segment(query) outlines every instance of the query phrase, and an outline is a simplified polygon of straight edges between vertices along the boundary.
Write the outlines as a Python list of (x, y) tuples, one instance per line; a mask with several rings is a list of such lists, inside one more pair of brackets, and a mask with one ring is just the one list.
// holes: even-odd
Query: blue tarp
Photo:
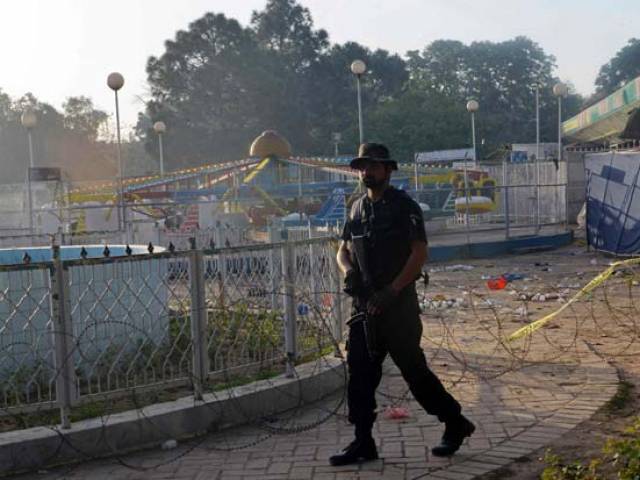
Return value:
[(640, 163), (640, 153), (635, 152), (625, 153), (611, 153), (589, 154), (585, 157), (586, 180), (587, 224), (587, 243), (597, 249), (616, 254), (627, 255), (640, 253), (640, 187), (639, 183)]

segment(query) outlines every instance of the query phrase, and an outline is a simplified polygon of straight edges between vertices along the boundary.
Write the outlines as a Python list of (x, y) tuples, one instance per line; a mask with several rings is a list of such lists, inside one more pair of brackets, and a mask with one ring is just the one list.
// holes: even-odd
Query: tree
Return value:
[(312, 150), (314, 141), (314, 115), (317, 111), (316, 88), (319, 84), (320, 64), (329, 44), (326, 30), (314, 30), (312, 17), (308, 9), (301, 6), (293, 0), (269, 0), (263, 11), (253, 11), (251, 26), (257, 43), (265, 61), (264, 68), (269, 71), (269, 90), (264, 94), (271, 100), (264, 111), (261, 119), (265, 124), (265, 128), (275, 128), (288, 138), (295, 150), (308, 152)]
[(626, 45), (620, 50), (616, 54), (612, 59), (601, 67), (598, 75), (595, 81), (596, 89), (596, 94), (600, 92), (605, 92), (605, 96), (609, 94), (640, 75), (640, 39), (631, 38)]
[(365, 137), (369, 139), (368, 130), (368, 119), (379, 103), (398, 94), (401, 90), (408, 77), (404, 61), (397, 55), (392, 55), (384, 50), (373, 51), (355, 42), (348, 42), (341, 45), (334, 45), (317, 66), (317, 70), (312, 77), (314, 81), (308, 85), (308, 96), (313, 102), (310, 107), (310, 121), (313, 126), (313, 136), (312, 152), (322, 154), (332, 153), (331, 132), (342, 132), (344, 146), (354, 154), (357, 150), (358, 138), (358, 127), (356, 82), (349, 65), (356, 59), (362, 59), (367, 65), (367, 72), (362, 78), (363, 115), (365, 122)]
[(10, 119), (11, 115), (13, 114), (12, 109), (12, 104), (11, 99), (8, 94), (4, 93), (0, 88), (0, 125), (6, 124)]
[[(115, 175), (114, 150), (103, 144), (95, 141), (95, 136), (88, 130), (80, 130), (67, 127), (75, 124), (50, 105), (39, 101), (33, 94), (28, 93), (13, 102), (7, 95), (0, 92), (0, 167), (3, 173), (1, 181), (9, 183), (24, 181), (29, 163), (27, 132), (21, 124), (20, 116), (28, 107), (36, 112), (38, 122), (32, 132), (35, 165), (60, 167), (69, 179), (76, 180), (88, 180), (100, 178), (111, 178)], [(91, 100), (83, 99), (82, 104), (92, 105)], [(89, 109), (84, 113), (92, 113)]]
[(303, 74), (316, 62), (329, 46), (328, 35), (325, 30), (314, 30), (312, 17), (308, 9), (300, 5), (293, 0), (269, 0), (263, 11), (253, 11), (251, 22), (258, 44), (269, 51), (275, 52), (283, 60), (282, 65), (293, 73)]
[(404, 162), (413, 161), (414, 152), (458, 148), (470, 145), (470, 133), (467, 123), (463, 120), (467, 117), (464, 105), (441, 92), (423, 90), (416, 88), (407, 88), (395, 98), (390, 98), (383, 102), (375, 109), (370, 118), (368, 138), (374, 141), (385, 143), (391, 150), (395, 159)]
[(64, 117), (64, 127), (69, 130), (75, 132), (88, 140), (96, 140), (98, 132), (102, 124), (107, 121), (108, 115), (103, 111), (95, 109), (92, 100), (83, 96), (77, 97), (69, 97), (63, 105)]
[[(411, 89), (418, 89), (444, 95), (463, 106), (470, 99), (476, 99), (480, 104), (480, 111), (476, 114), (478, 139), (484, 138), (489, 151), (505, 143), (532, 142), (535, 138), (535, 85), (539, 84), (540, 100), (541, 139), (551, 140), (556, 136), (556, 100), (550, 91), (557, 80), (552, 74), (555, 63), (554, 57), (545, 53), (539, 45), (524, 36), (501, 42), (474, 42), (469, 45), (450, 40), (438, 40), (427, 46), (421, 53), (414, 51), (408, 53), (408, 61)], [(569, 98), (565, 106), (565, 115), (575, 113), (566, 108), (577, 103)], [(464, 124), (468, 124), (468, 113), (459, 118)]]
[(452, 98), (463, 99), (469, 97), (468, 86), (469, 69), (468, 62), (468, 47), (459, 41), (451, 40), (437, 40), (428, 45), (421, 53), (415, 50), (407, 52), (408, 60), (407, 64), (412, 82), (436, 93), (440, 93)]
[[(246, 154), (247, 147), (253, 137), (259, 133), (261, 112), (270, 99), (265, 90), (271, 82), (270, 72), (264, 68), (264, 59), (260, 56), (257, 44), (250, 30), (242, 27), (239, 23), (220, 14), (208, 13), (189, 25), (189, 30), (177, 32), (175, 40), (165, 42), (166, 52), (160, 57), (151, 57), (146, 64), (152, 99), (147, 103), (146, 114), (153, 121), (164, 120), (170, 132), (165, 136), (167, 155), (174, 167), (239, 157)], [(155, 134), (147, 128), (145, 138), (148, 151), (155, 151)]]
[[(164, 55), (149, 58), (147, 69), (151, 98), (137, 127), (137, 133), (145, 142), (147, 150), (157, 156), (157, 139), (151, 128), (154, 121), (163, 120), (168, 126), (165, 145), (169, 165), (174, 167), (244, 157), (250, 142), (264, 129), (275, 129), (288, 139), (296, 153), (311, 155), (332, 153), (331, 132), (341, 132), (344, 150), (355, 152), (358, 143), (356, 97), (356, 82), (349, 69), (352, 60), (363, 59), (368, 67), (362, 78), (362, 91), (365, 139), (383, 139), (397, 146), (397, 150), (409, 160), (416, 149), (457, 147), (470, 144), (469, 116), (463, 107), (471, 97), (481, 102), (477, 117), (477, 134), (489, 150), (508, 142), (529, 142), (535, 139), (535, 84), (540, 84), (541, 139), (553, 141), (556, 137), (556, 100), (550, 89), (557, 80), (552, 74), (555, 59), (527, 37), (518, 37), (502, 42), (475, 42), (468, 45), (452, 40), (437, 40), (420, 51), (407, 52), (407, 61), (384, 50), (373, 50), (354, 42), (331, 45), (326, 32), (315, 28), (309, 10), (293, 0), (269, 0), (263, 10), (254, 12), (248, 29), (226, 16), (208, 13), (177, 33), (174, 40), (166, 42)], [(571, 95), (564, 103), (564, 116), (574, 114), (579, 98)]]
[(378, 101), (399, 92), (408, 77), (403, 59), (382, 50), (372, 51), (353, 42), (330, 47), (326, 31), (315, 29), (309, 11), (292, 0), (270, 0), (262, 11), (253, 12), (250, 28), (243, 28), (235, 20), (209, 13), (189, 25), (188, 31), (177, 32), (175, 41), (166, 42), (166, 51), (160, 58), (149, 58), (147, 69), (152, 96), (145, 113), (150, 121), (145, 128), (140, 122), (137, 130), (150, 152), (156, 154), (157, 142), (149, 125), (158, 120), (165, 121), (171, 133), (165, 136), (167, 157), (174, 166), (194, 164), (244, 156), (250, 143), (263, 129), (276, 129), (289, 140), (295, 152), (306, 154), (331, 153), (331, 132), (342, 132), (355, 147), (357, 127), (355, 81), (349, 70), (350, 63), (357, 57), (368, 63), (368, 71), (364, 78), (363, 92), (365, 112), (370, 112)]

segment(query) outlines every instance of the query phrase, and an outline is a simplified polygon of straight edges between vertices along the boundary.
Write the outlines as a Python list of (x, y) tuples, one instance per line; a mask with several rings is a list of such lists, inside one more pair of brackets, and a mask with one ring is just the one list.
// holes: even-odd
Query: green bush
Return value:
[(640, 417), (637, 417), (632, 425), (625, 430), (622, 439), (609, 439), (606, 443), (603, 451), (612, 461), (620, 480), (640, 480)]
[(541, 475), (541, 480), (601, 480), (612, 477), (604, 472), (611, 472), (615, 474), (615, 478), (622, 480), (640, 480), (640, 417), (637, 417), (631, 426), (626, 429), (621, 438), (607, 440), (600, 456), (584, 462), (576, 461), (565, 463), (561, 457), (547, 450), (544, 457), (544, 461), (547, 465)]
[(244, 347), (246, 356), (255, 357), (278, 346), (282, 343), (283, 331), (281, 315), (277, 312), (265, 310), (250, 309), (247, 304), (239, 304), (232, 308), (218, 308), (210, 311), (208, 319), (212, 336), (210, 355), (226, 355), (230, 353), (240, 344)]
[(597, 472), (600, 462), (598, 459), (591, 460), (587, 466), (579, 461), (575, 461), (568, 463), (563, 463), (563, 459), (558, 455), (554, 454), (547, 450), (544, 457), (544, 462), (548, 465), (544, 470), (541, 476), (541, 480), (596, 480), (600, 479)]

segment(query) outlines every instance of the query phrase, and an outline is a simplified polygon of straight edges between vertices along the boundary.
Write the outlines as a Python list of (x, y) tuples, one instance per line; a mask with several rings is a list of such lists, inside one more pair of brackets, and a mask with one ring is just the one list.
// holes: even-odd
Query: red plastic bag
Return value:
[(384, 416), (387, 419), (400, 419), (407, 418), (410, 416), (407, 408), (403, 407), (392, 407), (390, 406), (385, 409)]
[(487, 285), (489, 289), (496, 290), (500, 290), (505, 288), (508, 283), (507, 279), (503, 276), (494, 279), (490, 279), (487, 281)]

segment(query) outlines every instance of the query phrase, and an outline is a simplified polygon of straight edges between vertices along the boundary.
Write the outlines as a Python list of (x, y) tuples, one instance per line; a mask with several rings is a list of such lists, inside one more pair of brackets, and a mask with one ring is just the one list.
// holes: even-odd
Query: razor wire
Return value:
[[(118, 395), (130, 395), (138, 408), (138, 389), (191, 381), (193, 338), (190, 324), (193, 317), (193, 265), (187, 253), (167, 253), (119, 258), (89, 259), (63, 262), (40, 268), (43, 279), (61, 279), (68, 316), (72, 327), (69, 335), (72, 339), (64, 364), (71, 365), (72, 388), (71, 399), (79, 403), (87, 399), (99, 398), (106, 403)], [(202, 269), (206, 295), (203, 311), (205, 315), (207, 335), (206, 350), (211, 356), (213, 368), (206, 374), (217, 374), (231, 382), (230, 371), (234, 376), (255, 366), (276, 365), (284, 360), (278, 333), (283, 323), (282, 315), (275, 309), (287, 299), (280, 299), (270, 306), (271, 314), (265, 315), (263, 309), (268, 306), (261, 299), (285, 294), (272, 281), (282, 281), (282, 251), (270, 252), (266, 248), (251, 253), (241, 249), (220, 254), (211, 253), (205, 256)], [(14, 313), (14, 317), (24, 310), (25, 299), (33, 297), (32, 280), (29, 276), (23, 289), (13, 281), (19, 300), (12, 301), (7, 289), (2, 298)], [(329, 310), (326, 302), (322, 312), (299, 310), (302, 323), (313, 321), (323, 326), (321, 315)], [(255, 279), (266, 271), (265, 255), (277, 261), (267, 269), (273, 274), (265, 288)], [(46, 300), (57, 297), (56, 282), (52, 281), (40, 287)], [(334, 250), (326, 245), (320, 254), (329, 255), (322, 263), (327, 267), (333, 264)], [(36, 313), (42, 308), (49, 323), (49, 333), (56, 333), (50, 323), (55, 313), (37, 306)], [(32, 267), (20, 266), (17, 270), (28, 275)], [(49, 361), (49, 370), (56, 372), (56, 361)], [(9, 343), (3, 351), (5, 355), (13, 353)], [(56, 268), (64, 271), (59, 278), (54, 275)], [(283, 431), (283, 427), (269, 427), (273, 431)], [(325, 291), (325, 303), (332, 291)], [(312, 327), (315, 334), (323, 329)], [(301, 302), (305, 292), (297, 296)], [(321, 348), (332, 343), (326, 340)], [(279, 291), (270, 291), (274, 285)]]
[[(636, 264), (618, 265), (596, 288), (564, 308), (560, 317), (517, 341), (509, 341), (509, 336), (520, 327), (564, 305), (602, 271), (602, 259), (575, 272), (575, 262), (584, 253), (573, 249), (572, 255), (556, 254), (552, 265), (536, 265), (538, 256), (524, 255), (519, 270), (532, 281), (516, 280), (500, 291), (487, 290), (481, 271), (490, 260), (476, 262), (476, 273), (432, 271), (430, 288), (419, 287), (421, 307), (426, 314), (424, 337), (428, 362), (437, 368), (447, 361), (456, 367), (442, 373), (448, 387), (481, 379), (496, 379), (535, 363), (562, 362), (567, 373), (580, 364), (579, 338), (589, 335), (617, 341), (595, 342), (594, 348), (611, 362), (638, 353), (637, 294), (640, 278), (640, 270)], [(146, 387), (181, 385), (193, 390), (198, 380), (193, 373), (191, 252), (179, 252), (136, 257), (66, 262), (71, 314), (84, 320), (73, 326), (73, 345), (68, 358), (74, 366), (76, 398), (100, 398), (105, 409), (100, 417), (106, 429), (119, 395), (125, 396), (141, 418), (146, 418), (145, 405), (162, 397)], [(308, 351), (325, 352), (337, 348), (342, 332), (335, 329), (347, 310), (340, 292), (340, 277), (333, 264), (334, 248), (330, 242), (296, 242), (274, 246), (244, 247), (202, 252), (204, 307), (200, 310), (206, 320), (207, 380), (229, 385), (239, 376), (255, 376), (275, 367), (297, 379), (297, 363), (288, 357), (285, 335), (273, 335), (274, 331), (283, 332), (287, 308), (295, 307), (296, 359), (303, 358)], [(21, 274), (2, 285), (1, 306), (7, 307), (30, 306), (29, 313), (14, 314), (10, 323), (4, 322), (4, 332), (20, 317), (35, 341), (55, 332), (49, 301), (55, 290), (50, 280), (54, 264), (11, 267)], [(183, 450), (160, 463), (176, 461), (196, 447), (222, 452), (251, 447), (275, 435), (292, 434), (312, 428), (333, 417), (342, 417), (343, 397), (328, 407), (319, 406), (316, 420), (302, 423), (304, 404), (301, 391), (289, 414), (257, 416), (245, 410), (237, 397), (232, 408), (254, 428), (254, 436), (239, 441), (229, 437), (224, 445), (204, 446), (204, 437), (187, 442)], [(32, 382), (45, 371), (53, 396), (40, 388), (32, 403), (44, 407), (43, 399), (55, 402), (56, 364), (54, 351), (43, 349), (40, 369), (27, 376)], [(394, 405), (407, 402), (410, 395), (390, 392), (382, 385), (379, 396)], [(130, 468), (146, 470), (159, 464), (140, 466), (126, 460), (113, 449), (115, 460)], [(3, 343), (3, 354), (16, 351), (19, 340)], [(94, 458), (79, 445), (72, 445), (83, 459)], [(118, 348), (97, 348), (100, 337)], [(64, 430), (54, 427), (65, 446), (69, 443)], [(293, 258), (292, 272), (282, 266)], [(11, 384), (15, 391), (19, 376), (15, 373)], [(18, 414), (5, 402), (5, 413)], [(518, 308), (505, 306), (515, 298)], [(111, 361), (106, 361), (104, 351), (110, 351)], [(470, 276), (478, 284), (469, 288)], [(218, 395), (205, 387), (204, 394)], [(41, 327), (39, 317), (49, 318)], [(495, 265), (485, 269), (499, 273)], [(39, 285), (33, 278), (43, 278)]]

